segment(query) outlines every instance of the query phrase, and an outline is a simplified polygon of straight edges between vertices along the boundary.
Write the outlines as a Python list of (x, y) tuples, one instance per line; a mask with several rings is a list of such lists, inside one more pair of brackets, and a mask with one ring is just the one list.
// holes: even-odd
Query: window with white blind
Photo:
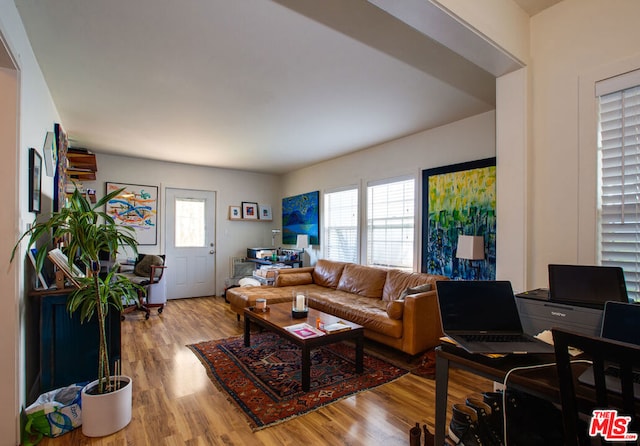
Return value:
[(324, 257), (329, 260), (358, 263), (358, 236), (359, 232), (358, 221), (358, 189), (356, 188), (342, 190), (324, 193), (324, 202), (325, 238)]
[(412, 271), (414, 258), (415, 194), (415, 178), (400, 178), (368, 184), (367, 194), (367, 265), (403, 269)]
[(599, 167), (599, 244), (600, 263), (605, 266), (618, 266), (623, 268), (629, 296), (634, 301), (640, 300), (640, 70), (596, 83), (596, 94), (599, 100), (599, 130), (598, 135)]

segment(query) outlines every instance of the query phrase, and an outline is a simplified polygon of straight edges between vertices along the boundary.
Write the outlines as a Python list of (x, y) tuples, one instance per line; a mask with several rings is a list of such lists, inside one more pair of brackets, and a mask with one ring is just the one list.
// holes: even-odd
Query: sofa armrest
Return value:
[(442, 331), (436, 291), (431, 291), (407, 296), (405, 300), (403, 316), (403, 350), (411, 354), (417, 354), (429, 349), (439, 344)]

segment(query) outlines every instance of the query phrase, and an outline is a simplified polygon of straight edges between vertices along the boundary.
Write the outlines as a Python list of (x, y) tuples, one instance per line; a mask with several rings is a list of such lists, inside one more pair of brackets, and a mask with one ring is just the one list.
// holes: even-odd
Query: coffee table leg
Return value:
[(362, 373), (364, 369), (363, 364), (363, 356), (364, 338), (363, 334), (356, 337), (356, 373)]
[(245, 347), (249, 347), (250, 345), (250, 327), (251, 323), (249, 317), (245, 316), (244, 318), (245, 322), (244, 333), (244, 343)]
[(310, 388), (310, 368), (311, 364), (310, 355), (310, 348), (305, 346), (302, 349), (301, 377), (302, 385), (302, 391), (308, 392)]

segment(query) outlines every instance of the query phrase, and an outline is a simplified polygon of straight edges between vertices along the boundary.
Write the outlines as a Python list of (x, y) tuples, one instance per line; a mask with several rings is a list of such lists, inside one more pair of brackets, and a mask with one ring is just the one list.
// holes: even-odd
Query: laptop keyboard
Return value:
[[(604, 370), (605, 375), (614, 376), (612, 377), (620, 378), (620, 369), (616, 367), (608, 367)], [(634, 372), (632, 374), (633, 378), (633, 382), (637, 384), (640, 384), (640, 373)]]
[(461, 335), (462, 338), (469, 342), (534, 342), (529, 338), (520, 334), (470, 334), (468, 335)]

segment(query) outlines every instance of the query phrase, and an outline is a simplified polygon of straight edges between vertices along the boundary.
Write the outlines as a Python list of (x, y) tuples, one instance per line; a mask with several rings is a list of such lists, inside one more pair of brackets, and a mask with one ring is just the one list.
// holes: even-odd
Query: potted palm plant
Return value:
[[(99, 333), (97, 380), (87, 385), (82, 391), (83, 423), (83, 433), (88, 436), (101, 436), (108, 435), (126, 426), (131, 421), (132, 387), (131, 378), (118, 373), (114, 376), (111, 372), (106, 332), (106, 320), (110, 309), (123, 310), (123, 299), (136, 302), (142, 288), (125, 277), (116, 274), (117, 263), (105, 277), (100, 277), (100, 254), (107, 252), (113, 259), (121, 246), (125, 246), (137, 255), (137, 243), (132, 229), (116, 224), (113, 218), (100, 209), (109, 201), (122, 192), (122, 189), (108, 194), (93, 205), (76, 188), (65, 208), (51, 214), (48, 220), (35, 224), (21, 236), (13, 250), (11, 260), (15, 257), (20, 242), (28, 237), (28, 248), (43, 240), (48, 245), (53, 242), (64, 241), (63, 251), (69, 260), (69, 269), (73, 271), (74, 260), (81, 262), (87, 272), (84, 277), (73, 277), (79, 286), (69, 294), (67, 308), (70, 313), (78, 312), (83, 323), (97, 317)], [(124, 405), (105, 409), (95, 408), (103, 400), (111, 400), (124, 398)], [(46, 249), (38, 250), (35, 267), (40, 271), (47, 255)]]

